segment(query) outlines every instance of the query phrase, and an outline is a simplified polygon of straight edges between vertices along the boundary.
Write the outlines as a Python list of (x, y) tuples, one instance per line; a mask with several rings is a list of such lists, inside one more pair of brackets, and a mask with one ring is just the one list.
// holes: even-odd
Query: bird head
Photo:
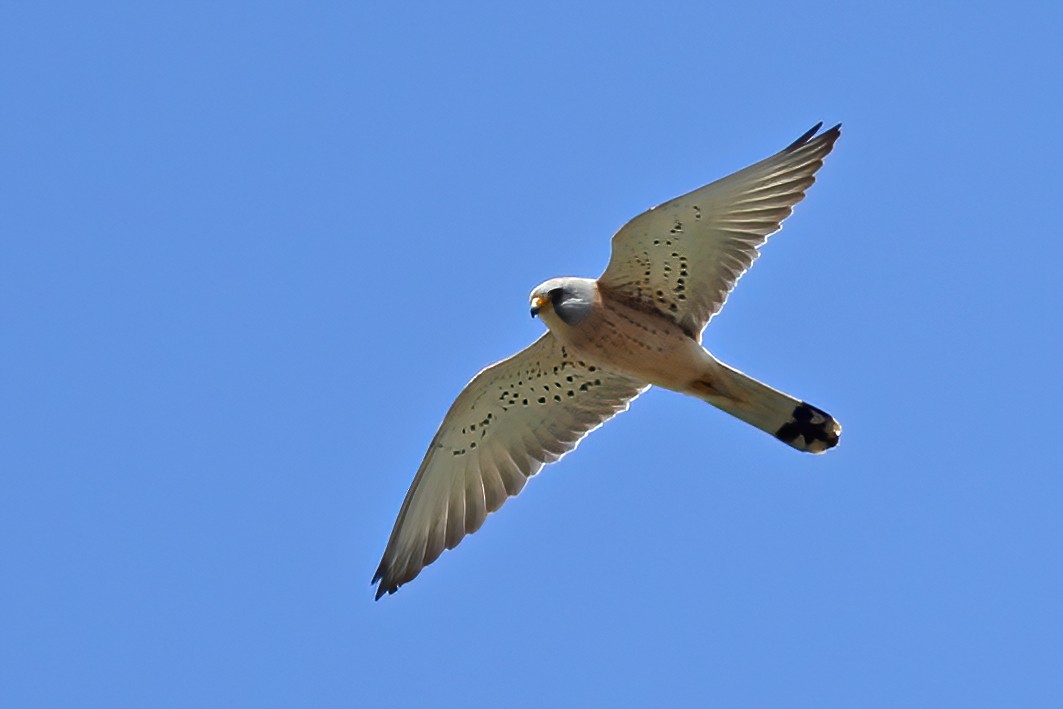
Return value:
[(537, 286), (532, 292), (530, 298), (530, 309), (532, 317), (542, 316), (548, 326), (551, 313), (555, 315), (567, 325), (576, 325), (588, 315), (596, 299), (596, 282), (590, 279), (568, 277), (551, 279)]

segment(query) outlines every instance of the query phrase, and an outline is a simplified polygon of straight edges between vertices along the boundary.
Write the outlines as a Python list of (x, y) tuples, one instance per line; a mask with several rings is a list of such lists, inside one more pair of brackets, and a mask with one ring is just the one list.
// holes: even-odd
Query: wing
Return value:
[(700, 341), (700, 334), (712, 316), (720, 310), (737, 281), (758, 256), (758, 249), (779, 227), (815, 180), (815, 174), (840, 135), (840, 124), (817, 136), (820, 123), (780, 153), (715, 182), (649, 210), (628, 222), (613, 238), (611, 259), (598, 284), (606, 293), (645, 309), (653, 308), (676, 320), (692, 337)]
[(379, 582), (376, 599), (416, 577), (423, 567), (435, 560), (443, 550), (455, 547), (465, 535), (477, 531), (486, 517), (523, 488), (528, 478), (572, 449), (588, 433), (613, 416), (627, 409), (630, 401), (648, 386), (643, 383), (602, 371), (593, 364), (573, 356), (549, 332), (523, 351), (482, 371), (461, 392), (443, 420), (405, 498), (373, 583)]

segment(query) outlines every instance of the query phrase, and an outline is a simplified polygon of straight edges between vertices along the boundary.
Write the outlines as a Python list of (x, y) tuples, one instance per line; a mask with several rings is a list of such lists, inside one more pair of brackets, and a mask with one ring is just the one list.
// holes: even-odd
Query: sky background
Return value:
[[(8, 707), (577, 706), (1063, 706), (1063, 476), (1059, 462), (1063, 163), (1060, 3), (654, 3), (650, 4), (116, 3), (4, 3), (0, 23), (0, 704)], [(600, 274), (613, 231), (638, 212), (776, 152), (820, 120), (845, 127), (816, 184), (708, 329), (704, 343), (725, 362), (833, 413), (846, 429), (838, 450), (804, 456), (701, 402), (654, 390), (541, 475), (475, 534), (394, 595), (373, 603), (370, 581), (409, 483), (445, 410), (473, 373), (533, 341), (544, 326), (528, 317), (527, 293), (549, 276)]]

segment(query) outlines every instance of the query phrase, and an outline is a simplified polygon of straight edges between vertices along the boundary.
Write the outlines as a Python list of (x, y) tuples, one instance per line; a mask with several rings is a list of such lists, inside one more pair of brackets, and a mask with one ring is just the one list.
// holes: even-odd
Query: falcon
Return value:
[(577, 446), (583, 437), (620, 412), (651, 385), (696, 397), (771, 435), (799, 451), (821, 453), (837, 445), (842, 427), (825, 411), (765, 385), (717, 360), (701, 344), (702, 330), (723, 305), (736, 282), (758, 257), (758, 250), (804, 196), (840, 134), (840, 125), (820, 133), (821, 122), (776, 155), (654, 208), (632, 219), (613, 236), (611, 259), (600, 278), (556, 277), (537, 286), (530, 295), (531, 316), (540, 318), (549, 330), (524, 350), (479, 372), (456, 398), (435, 435), (407, 493), (374, 579), (377, 599), (415, 578), (423, 568), (481, 527), (487, 515), (522, 490), (529, 477)]

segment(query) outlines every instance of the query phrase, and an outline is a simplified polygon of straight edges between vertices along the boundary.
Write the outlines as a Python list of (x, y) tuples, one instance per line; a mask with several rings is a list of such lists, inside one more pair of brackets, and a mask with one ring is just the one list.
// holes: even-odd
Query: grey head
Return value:
[(592, 279), (571, 277), (553, 278), (537, 286), (531, 293), (531, 314), (533, 318), (546, 308), (551, 308), (566, 325), (575, 326), (585, 319), (592, 309), (596, 299), (597, 289), (596, 281)]

